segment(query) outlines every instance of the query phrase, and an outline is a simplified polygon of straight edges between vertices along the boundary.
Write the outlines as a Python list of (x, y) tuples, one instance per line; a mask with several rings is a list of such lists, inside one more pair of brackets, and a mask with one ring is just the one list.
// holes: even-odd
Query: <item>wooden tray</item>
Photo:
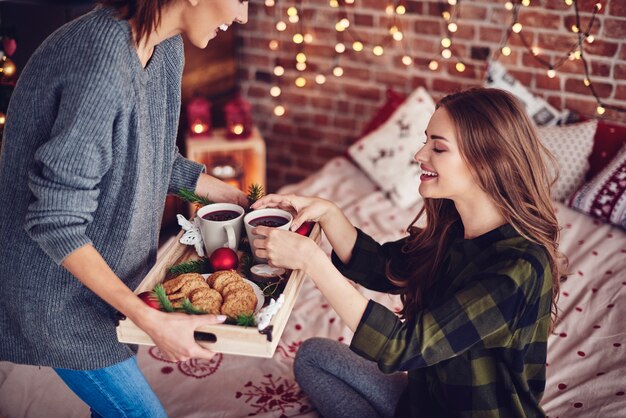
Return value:
[[(293, 270), (290, 275), (287, 283), (283, 292), (285, 299), (284, 304), (272, 319), (269, 326), (262, 333), (255, 327), (247, 327), (224, 324), (202, 326), (196, 330), (196, 338), (199, 344), (215, 352), (267, 358), (272, 357), (281, 337), (305, 278), (303, 271)], [(193, 246), (187, 246), (179, 243), (180, 233), (175, 241), (168, 247), (135, 291), (135, 295), (153, 289), (155, 285), (163, 281), (166, 276), (167, 269), (173, 265), (192, 259), (198, 259)], [(155, 345), (151, 338), (128, 318), (124, 318), (119, 321), (117, 328), (117, 334), (119, 342), (143, 345)], [(319, 244), (321, 234), (319, 225), (316, 223), (309, 236)]]

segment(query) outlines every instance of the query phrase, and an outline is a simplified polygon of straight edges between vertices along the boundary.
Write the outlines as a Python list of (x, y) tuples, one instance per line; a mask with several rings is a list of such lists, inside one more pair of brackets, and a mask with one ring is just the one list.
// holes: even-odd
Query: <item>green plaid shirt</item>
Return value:
[[(511, 225), (505, 225), (469, 241), (463, 238), (462, 226), (458, 228), (434, 287), (427, 296), (428, 306), (411, 321), (401, 321), (395, 313), (370, 300), (351, 343), (351, 349), (362, 357), (375, 361), (384, 373), (408, 371), (408, 386), (399, 403), (396, 412), (396, 417), (527, 417), (546, 416), (539, 404), (545, 385), (545, 361), (550, 322), (552, 280), (547, 254), (544, 249), (520, 236)], [(402, 240), (381, 245), (359, 230), (351, 260), (345, 266), (333, 252), (332, 261), (343, 274), (370, 289), (385, 292), (398, 292), (385, 276), (385, 261), (401, 259)]]

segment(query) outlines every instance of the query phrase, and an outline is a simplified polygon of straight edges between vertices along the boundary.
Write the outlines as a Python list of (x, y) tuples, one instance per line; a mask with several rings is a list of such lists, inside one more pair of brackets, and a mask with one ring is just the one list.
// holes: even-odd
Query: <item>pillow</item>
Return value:
[(568, 206), (585, 213), (616, 225), (622, 228), (626, 229), (626, 146), (622, 146), (621, 150), (611, 162), (599, 173), (590, 181), (581, 186), (568, 200)]
[(380, 127), (395, 111), (404, 101), (407, 98), (403, 95), (398, 93), (389, 87), (386, 92), (386, 101), (377, 111), (373, 118), (367, 124), (360, 136), (364, 136)]
[(594, 139), (594, 143), (592, 152), (589, 158), (589, 170), (587, 173), (586, 180), (590, 180), (598, 174), (615, 156), (623, 145), (626, 145), (626, 126), (617, 125), (604, 121), (599, 121)]
[(557, 124), (567, 116), (567, 111), (563, 114), (553, 107), (545, 100), (532, 94), (526, 87), (508, 73), (503, 65), (494, 61), (489, 64), (487, 76), (484, 87), (497, 88), (508, 91), (518, 98), (523, 103), (528, 114), (537, 126), (551, 126)]
[(425, 140), (424, 132), (431, 116), (435, 109), (435, 104), (431, 97), (422, 87), (418, 87), (382, 126), (359, 140), (348, 149), (348, 153), (351, 157), (361, 168), (391, 199), (395, 204), (402, 208), (407, 208), (419, 201), (420, 197), (418, 190), (419, 184), (419, 165), (413, 161), (413, 156)]
[[(589, 168), (589, 157), (592, 151), (594, 137), (597, 125), (597, 119), (576, 124), (561, 127), (557, 126), (551, 127), (539, 127), (537, 130), (539, 138), (557, 160), (559, 171), (559, 178), (552, 188), (552, 199), (563, 202), (568, 197), (584, 182), (585, 176)], [(550, 166), (548, 161), (548, 169), (552, 178), (556, 173), (555, 168)]]

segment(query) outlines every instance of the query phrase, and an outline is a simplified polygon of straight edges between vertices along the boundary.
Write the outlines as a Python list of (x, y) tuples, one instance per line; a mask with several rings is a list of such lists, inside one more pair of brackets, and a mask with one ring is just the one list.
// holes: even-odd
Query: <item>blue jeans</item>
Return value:
[(352, 352), (347, 345), (337, 341), (321, 338), (313, 338), (303, 342), (295, 356), (294, 371), (297, 382), (323, 417), (328, 418), (366, 418), (393, 417), (400, 397), (408, 383), (406, 373), (383, 374), (374, 362), (365, 359)]
[(91, 409), (92, 417), (102, 417), (106, 418), (115, 417), (167, 418), (167, 415), (162, 405), (143, 375), (138, 366), (136, 357), (134, 356), (129, 359), (105, 368), (90, 370), (73, 370), (58, 368), (53, 369), (71, 390), (79, 396)]

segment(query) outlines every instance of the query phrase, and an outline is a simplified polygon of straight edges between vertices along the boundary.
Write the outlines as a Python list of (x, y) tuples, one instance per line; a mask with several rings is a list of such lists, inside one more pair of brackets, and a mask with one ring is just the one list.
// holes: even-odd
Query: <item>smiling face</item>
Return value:
[(183, 14), (183, 31), (187, 36), (193, 45), (200, 48), (205, 48), (210, 40), (216, 36), (220, 30), (225, 30), (234, 22), (245, 24), (248, 19), (248, 2), (239, 0), (186, 0), (187, 6)]
[(484, 193), (477, 184), (471, 171), (461, 154), (455, 126), (453, 122), (445, 108), (439, 107), (431, 117), (426, 132), (426, 141), (421, 149), (416, 154), (413, 159), (420, 164), (421, 171), (419, 193), (426, 198), (445, 198), (455, 200), (461, 200), (472, 197), (476, 193)]

